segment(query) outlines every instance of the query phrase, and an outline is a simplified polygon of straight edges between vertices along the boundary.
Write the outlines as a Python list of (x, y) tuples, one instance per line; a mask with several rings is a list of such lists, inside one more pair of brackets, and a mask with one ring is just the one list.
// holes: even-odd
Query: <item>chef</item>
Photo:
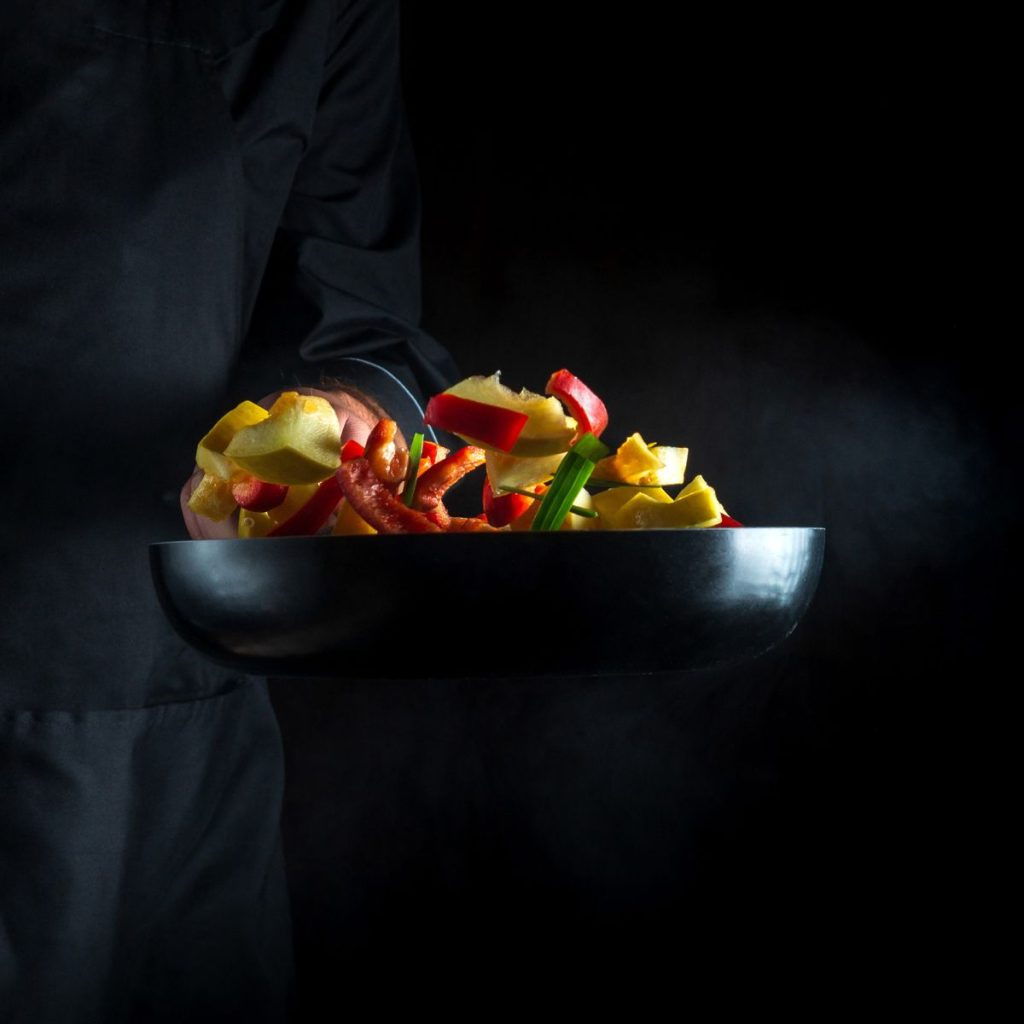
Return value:
[(149, 574), (148, 544), (185, 536), (180, 511), (196, 439), (235, 402), (301, 386), (330, 395), (346, 436), (360, 438), (385, 411), (411, 437), (423, 398), (459, 377), (446, 351), (418, 328), (418, 205), (413, 158), (403, 116), (399, 81), (397, 0), (46, 0), (7, 0), (0, 15), (0, 238), (0, 380), (3, 384), (0, 558), (3, 574), (0, 644), (0, 1017), (16, 1021), (283, 1020), (291, 974), (289, 915), (279, 839), (282, 769), (280, 738), (264, 682), (207, 663), (176, 637), (160, 613)]

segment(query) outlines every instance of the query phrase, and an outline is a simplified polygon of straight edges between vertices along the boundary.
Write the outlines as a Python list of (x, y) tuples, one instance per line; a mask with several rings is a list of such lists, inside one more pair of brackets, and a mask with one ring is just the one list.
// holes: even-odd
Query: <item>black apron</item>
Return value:
[(378, 0), (179, 0), (55, 0), (39, 5), (16, 0), (0, 12), (0, 380), (3, 384), (0, 526), (0, 1014), (16, 1020), (281, 1019), (290, 975), (288, 913), (278, 834), (283, 754), (265, 683), (206, 663), (172, 634), (157, 605), (148, 570), (148, 544), (184, 537), (177, 492), (190, 472), (195, 441), (230, 403), (294, 384), (319, 384), (321, 370), (368, 389), (410, 431), (424, 394), (448, 385), (457, 373), (446, 352), (418, 329), (418, 209), (413, 160), (402, 116), (397, 60), (397, 4)]

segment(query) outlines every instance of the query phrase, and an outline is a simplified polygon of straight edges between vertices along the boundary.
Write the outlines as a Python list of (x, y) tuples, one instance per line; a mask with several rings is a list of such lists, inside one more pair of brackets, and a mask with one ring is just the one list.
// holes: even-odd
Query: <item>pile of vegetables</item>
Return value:
[[(198, 444), (195, 461), (205, 474), (188, 501), (193, 512), (220, 522), (239, 509), (239, 537), (372, 534), (383, 532), (471, 532), (738, 527), (701, 475), (685, 482), (688, 449), (646, 443), (638, 432), (629, 436), (613, 451), (600, 438), (608, 426), (608, 411), (599, 397), (576, 376), (563, 368), (550, 376), (544, 394), (507, 389), (498, 375), (469, 377), (429, 400), (423, 421), (466, 440), (466, 446), (453, 453), (415, 433), (407, 450), (397, 442), (395, 422), (381, 419), (363, 446), (352, 440), (341, 445), (336, 413), (326, 399), (285, 391), (269, 410), (245, 401), (221, 418)], [(482, 514), (469, 519), (449, 515), (442, 498), (448, 488), (483, 465)]]

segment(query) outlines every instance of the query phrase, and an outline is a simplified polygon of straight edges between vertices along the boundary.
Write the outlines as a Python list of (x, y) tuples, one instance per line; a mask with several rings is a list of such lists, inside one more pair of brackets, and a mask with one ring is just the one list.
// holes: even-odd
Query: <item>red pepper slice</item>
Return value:
[(360, 516), (380, 533), (433, 533), (442, 532), (442, 527), (431, 521), (423, 512), (408, 508), (379, 479), (366, 459), (355, 459), (342, 464), (335, 476), (344, 492), (345, 497)]
[(353, 439), (347, 440), (341, 450), (341, 461), (344, 462), (354, 458), (361, 457), (365, 454), (365, 449), (363, 445)]
[(487, 522), (485, 516), (481, 514), (473, 517), (452, 517), (447, 528), (447, 532), (454, 533), (477, 532), (497, 532), (497, 528)]
[(484, 451), (476, 446), (468, 445), (451, 454), (433, 466), (419, 478), (413, 502), (414, 507), (423, 511), (431, 509), (440, 504), (446, 491), (470, 472), (484, 464), (486, 456)]
[(342, 487), (335, 474), (322, 482), (316, 492), (290, 517), (268, 532), (267, 537), (302, 536), (314, 534), (325, 525), (343, 496)]
[(419, 477), (434, 465), (448, 457), (450, 450), (436, 443), (424, 440), (423, 447), (418, 473)]
[(722, 515), (722, 521), (714, 528), (742, 528), (744, 524), (724, 513)]
[[(495, 496), (491, 487), (489, 479), (485, 477), (483, 487), (482, 502), (486, 521), (498, 528), (507, 525), (527, 511), (534, 504), (534, 500), (516, 493), (509, 493)], [(534, 491), (538, 493), (543, 491), (543, 486), (537, 486)]]
[(277, 507), (283, 503), (288, 493), (288, 486), (266, 482), (251, 476), (232, 482), (231, 489), (234, 500), (240, 507), (249, 511), (260, 512), (265, 512)]
[(545, 393), (556, 397), (568, 407), (571, 414), (578, 424), (577, 438), (589, 432), (598, 437), (608, 425), (608, 415), (606, 407), (600, 398), (576, 376), (566, 369), (562, 369), (551, 375), (547, 383)]
[(432, 397), (426, 407), (424, 422), (459, 435), (463, 435), (504, 452), (510, 452), (529, 419), (526, 414), (449, 394), (444, 393)]

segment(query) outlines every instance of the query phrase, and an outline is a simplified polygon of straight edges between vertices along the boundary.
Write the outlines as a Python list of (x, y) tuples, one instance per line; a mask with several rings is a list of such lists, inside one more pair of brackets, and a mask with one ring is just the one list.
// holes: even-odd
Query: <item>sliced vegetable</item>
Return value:
[(408, 469), (402, 497), (403, 503), (408, 507), (412, 507), (418, 479), (423, 451), (424, 437), (423, 433), (418, 432), (413, 435), (409, 448)]
[(251, 476), (245, 476), (232, 481), (231, 490), (234, 500), (241, 508), (249, 511), (264, 512), (277, 507), (285, 501), (289, 489), (287, 485), (271, 484)]
[(245, 539), (260, 538), (265, 537), (274, 524), (267, 513), (258, 513), (242, 510), (239, 516), (238, 525), (238, 537)]
[(668, 525), (677, 526), (715, 526), (721, 522), (721, 507), (713, 488), (707, 487), (675, 499), (670, 507), (673, 511)]
[(549, 531), (559, 529), (579, 493), (593, 472), (597, 460), (607, 456), (610, 450), (591, 434), (583, 435), (563, 459), (531, 525), (532, 531)]
[(446, 528), (447, 532), (457, 533), (500, 532), (498, 528), (488, 523), (485, 516), (478, 515), (473, 517), (452, 517)]
[(265, 537), (276, 526), (286, 521), (316, 493), (319, 484), (290, 485), (284, 503), (266, 512), (253, 512), (245, 510), (240, 512), (238, 534), (239, 538), (248, 538)]
[(331, 535), (340, 536), (374, 535), (378, 532), (363, 519), (348, 500), (343, 499), (339, 507), (337, 518)]
[(424, 473), (438, 463), (448, 457), (450, 453), (449, 449), (430, 441), (424, 440), (423, 449), (418, 471), (418, 476), (422, 477)]
[[(743, 525), (728, 515), (713, 490), (700, 475), (682, 486), (689, 449), (645, 442), (639, 433), (632, 434), (613, 452), (596, 438), (608, 425), (607, 409), (597, 394), (564, 367), (548, 377), (545, 395), (504, 387), (499, 375), (468, 377), (429, 401), (425, 420), (466, 438), (468, 445), (452, 453), (417, 431), (408, 450), (398, 439), (396, 422), (384, 417), (372, 428), (365, 445), (349, 439), (342, 447), (335, 431), (337, 417), (323, 400), (285, 391), (269, 411), (245, 402), (220, 419), (200, 444), (196, 457), (206, 474), (190, 500), (192, 509), (212, 519), (224, 519), (240, 503), (239, 536), (287, 536), (323, 532), (324, 523), (333, 522), (333, 534), (460, 532), (475, 530), (551, 531), (558, 530), (715, 527), (735, 528)], [(486, 461), (487, 475), (482, 492), (484, 513), (471, 519), (451, 515), (443, 500), (448, 488)], [(593, 499), (584, 486), (590, 482), (600, 489)], [(683, 487), (674, 499), (663, 489)]]
[(398, 486), (405, 483), (407, 474), (409, 453), (407, 448), (399, 442), (397, 421), (389, 418), (381, 418), (367, 436), (365, 457), (378, 478), (392, 488), (393, 492), (397, 493)]
[(314, 534), (324, 526), (342, 498), (342, 488), (336, 476), (331, 476), (322, 482), (316, 491), (303, 506), (298, 509), (292, 516), (269, 531), (268, 537), (297, 536), (305, 536)]
[[(558, 530), (564, 532), (600, 529), (600, 518), (592, 513), (596, 512), (591, 506), (591, 496), (585, 488), (580, 488), (568, 513), (564, 518)], [(512, 522), (509, 527), (512, 532), (532, 532), (535, 518), (540, 509), (542, 502), (537, 500), (522, 516)]]
[(676, 495), (676, 499), (685, 497), (697, 491), (707, 489), (709, 486), (702, 475), (697, 475)]
[[(488, 376), (471, 376), (450, 387), (446, 394), (472, 400), (528, 416), (528, 421), (511, 450), (512, 454), (521, 457), (537, 457), (565, 452), (577, 434), (576, 421), (566, 415), (562, 404), (556, 397), (547, 397), (524, 389), (516, 392), (502, 384), (499, 372)], [(488, 444), (487, 440), (467, 433), (465, 439), (473, 443), (481, 443), (507, 453), (510, 449)]]
[(447, 490), (470, 472), (482, 465), (485, 460), (485, 452), (478, 447), (470, 445), (457, 450), (427, 470), (419, 479), (414, 500), (414, 507), (422, 511), (427, 511), (440, 507), (443, 497)]
[(421, 512), (406, 507), (375, 474), (366, 458), (357, 458), (342, 464), (336, 474), (347, 501), (366, 522), (380, 533), (438, 533), (443, 531)]
[(224, 455), (234, 461), (240, 468), (266, 482), (290, 485), (315, 483), (332, 475), (339, 465), (340, 431), (337, 415), (329, 402), (322, 397), (301, 395), (294, 391), (281, 393), (275, 401), (266, 419), (238, 430), (224, 451)]
[[(502, 489), (512, 494), (523, 496), (532, 503), (542, 500), (543, 494), (546, 489), (539, 484), (533, 492), (523, 489), (512, 487)], [(573, 505), (570, 510), (571, 514), (588, 518), (597, 518), (599, 514), (595, 508), (578, 505)]]
[(424, 440), (423, 447), (423, 460), (433, 464), (445, 458), (449, 455), (449, 449), (434, 442), (428, 440)]
[(263, 421), (269, 417), (268, 410), (250, 401), (246, 400), (220, 418), (207, 434), (199, 442), (196, 452), (196, 464), (205, 472), (228, 481), (239, 468), (228, 458), (223, 453), (239, 430)]
[(651, 453), (661, 462), (661, 468), (642, 474), (636, 482), (642, 485), (653, 486), (674, 486), (682, 483), (685, 478), (685, 472), (688, 459), (688, 448), (654, 445), (650, 449)]
[(573, 530), (590, 530), (599, 528), (599, 518), (592, 504), (592, 497), (585, 488), (581, 488), (576, 496), (568, 514), (563, 521), (562, 529)]
[(528, 510), (535, 500), (539, 500), (539, 493), (544, 489), (542, 485), (537, 485), (537, 493), (511, 488), (506, 489), (507, 493), (495, 495), (489, 480), (485, 475), (483, 486), (482, 503), (488, 522), (497, 527), (508, 525)]
[(612, 527), (618, 529), (643, 528), (665, 528), (710, 527), (716, 525), (722, 520), (714, 490), (706, 487), (666, 503), (643, 492), (635, 493), (612, 518)]
[(550, 481), (564, 456), (564, 452), (542, 457), (519, 457), (512, 455), (488, 451), (486, 459), (487, 475), (493, 488), (498, 491), (514, 487), (530, 489), (534, 485)]
[(630, 500), (638, 494), (644, 494), (658, 503), (667, 504), (672, 502), (672, 498), (661, 488), (643, 488), (630, 486), (612, 487), (593, 496), (592, 502), (599, 515), (602, 526), (609, 528), (617, 528), (618, 517), (621, 510)]
[[(614, 456), (602, 459), (597, 464), (594, 475), (596, 479), (631, 484), (640, 484), (642, 478), (663, 468), (663, 463), (637, 432), (627, 438), (619, 447)], [(670, 482), (681, 482), (681, 475), (679, 480)]]
[(354, 439), (350, 439), (342, 446), (340, 456), (342, 462), (347, 461), (354, 458), (361, 457), (365, 454), (365, 447)]
[(215, 521), (222, 521), (234, 512), (237, 504), (233, 496), (230, 482), (206, 471), (200, 482), (193, 490), (188, 501), (188, 508), (195, 513)]
[(424, 417), (425, 423), (496, 448), (506, 452), (511, 451), (528, 421), (527, 414), (446, 393), (430, 398)]
[(579, 435), (590, 433), (598, 438), (608, 425), (608, 412), (602, 400), (585, 384), (581, 380), (566, 369), (562, 369), (552, 374), (547, 383), (545, 393), (556, 397), (565, 404), (576, 421)]
[(615, 517), (624, 504), (633, 496), (633, 488), (624, 487), (615, 487), (596, 493), (592, 499), (592, 504), (598, 512), (602, 525), (613, 529)]

